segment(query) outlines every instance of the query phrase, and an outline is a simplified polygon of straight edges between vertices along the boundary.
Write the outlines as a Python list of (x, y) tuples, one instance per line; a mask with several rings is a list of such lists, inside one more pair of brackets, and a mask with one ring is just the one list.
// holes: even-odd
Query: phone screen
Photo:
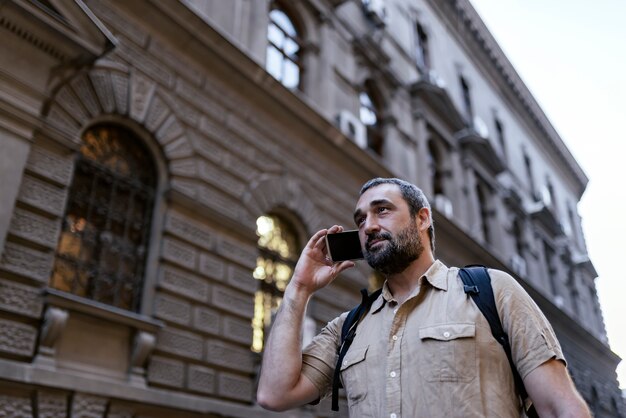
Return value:
[(329, 255), (333, 262), (337, 262), (341, 261), (363, 259), (364, 257), (361, 250), (361, 246), (357, 230), (348, 231), (326, 235), (326, 242)]

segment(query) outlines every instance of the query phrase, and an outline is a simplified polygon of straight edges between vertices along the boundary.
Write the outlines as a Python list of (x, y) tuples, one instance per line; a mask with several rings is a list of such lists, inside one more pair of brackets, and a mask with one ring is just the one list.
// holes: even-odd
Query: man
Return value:
[[(434, 232), (429, 203), (419, 188), (402, 180), (377, 178), (369, 181), (362, 188), (354, 215), (364, 255), (370, 266), (386, 276), (383, 291), (359, 324), (356, 336), (341, 366), (341, 374), (351, 417), (521, 417), (522, 409), (516, 393), (511, 370), (502, 346), (493, 338), (487, 321), (470, 298), (464, 292), (457, 268), (449, 268), (434, 258)], [(307, 303), (315, 292), (331, 283), (343, 271), (355, 265), (351, 260), (333, 264), (327, 257), (324, 238), (326, 234), (339, 232), (343, 229), (337, 225), (314, 234), (304, 249), (286, 291), (265, 348), (257, 398), (262, 407), (274, 410), (285, 410), (311, 402), (328, 394), (331, 385), (345, 313), (329, 323), (305, 350), (301, 350), (301, 330)], [(497, 270), (490, 270), (491, 281), (503, 327), (511, 339), (513, 359), (540, 417), (590, 417), (589, 411), (570, 379), (559, 344), (549, 323), (532, 300), (510, 276)]]

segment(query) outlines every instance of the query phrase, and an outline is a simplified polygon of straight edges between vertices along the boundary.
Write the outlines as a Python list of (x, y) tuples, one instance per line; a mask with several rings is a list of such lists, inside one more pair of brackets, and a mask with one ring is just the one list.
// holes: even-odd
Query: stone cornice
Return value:
[(494, 81), (504, 87), (504, 91), (508, 92), (516, 103), (523, 111), (522, 115), (536, 131), (540, 140), (546, 140), (546, 144), (556, 157), (568, 170), (576, 184), (578, 196), (582, 195), (588, 182), (588, 178), (570, 152), (557, 132), (492, 35), (476, 11), (468, 0), (428, 0), (429, 3), (442, 19), (449, 23), (448, 28), (466, 43), (472, 43), (471, 47), (477, 47), (489, 61), (497, 76)]
[(0, 26), (11, 32), (45, 53), (62, 62), (91, 62), (114, 47), (116, 40), (83, 3), (81, 0), (57, 0), (53, 1), (62, 14), (51, 13), (35, 3), (22, 0), (11, 0), (0, 4)]

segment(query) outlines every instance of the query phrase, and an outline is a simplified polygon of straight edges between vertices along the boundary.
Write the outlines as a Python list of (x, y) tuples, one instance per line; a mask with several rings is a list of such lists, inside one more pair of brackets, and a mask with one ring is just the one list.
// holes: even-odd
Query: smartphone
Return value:
[(347, 231), (336, 233), (326, 235), (326, 245), (329, 256), (333, 262), (338, 262), (348, 260), (352, 260), (363, 259), (364, 257), (362, 253), (358, 232), (358, 230), (353, 230), (351, 231)]

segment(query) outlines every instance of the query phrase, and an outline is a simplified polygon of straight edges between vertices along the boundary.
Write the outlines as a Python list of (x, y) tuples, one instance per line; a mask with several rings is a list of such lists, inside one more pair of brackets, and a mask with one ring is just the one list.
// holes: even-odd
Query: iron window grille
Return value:
[(131, 131), (123, 127), (107, 124), (91, 127), (83, 136), (83, 142), (76, 162), (74, 175), (70, 189), (50, 285), (54, 288), (131, 311), (139, 311), (156, 187), (157, 170), (149, 151)]

